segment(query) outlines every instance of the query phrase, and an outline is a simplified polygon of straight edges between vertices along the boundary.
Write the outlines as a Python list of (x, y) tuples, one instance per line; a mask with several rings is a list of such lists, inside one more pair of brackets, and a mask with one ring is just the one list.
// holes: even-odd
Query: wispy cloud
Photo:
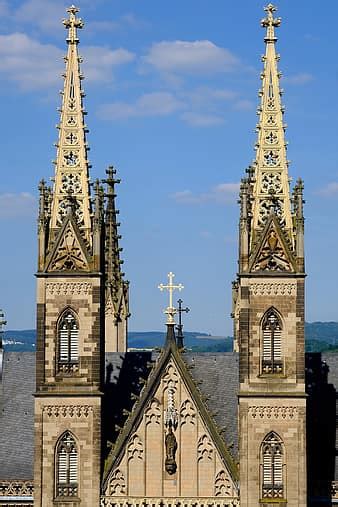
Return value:
[(239, 111), (250, 111), (254, 109), (255, 108), (255, 104), (251, 101), (246, 99), (240, 99), (234, 102), (234, 109), (235, 109)]
[[(16, 82), (22, 90), (33, 90), (47, 88), (55, 85), (60, 82), (60, 73), (64, 67), (62, 56), (64, 52), (56, 46), (49, 44), (43, 44), (23, 33), (15, 33), (7, 35), (0, 35), (0, 73), (11, 81)], [(130, 52), (124, 49), (111, 50), (109, 48), (97, 46), (82, 47), (82, 53), (85, 59), (84, 69), (86, 77), (92, 81), (105, 81), (113, 79), (113, 70), (116, 66), (130, 62), (134, 59), (134, 55)]]
[(98, 113), (99, 116), (104, 119), (126, 119), (131, 117), (162, 116), (170, 115), (183, 107), (182, 102), (177, 99), (174, 95), (168, 92), (154, 92), (145, 94), (138, 98), (134, 103), (118, 102), (103, 105), (99, 108)]
[(307, 83), (313, 80), (314, 76), (309, 73), (300, 73), (289, 76), (286, 76), (284, 79), (285, 82), (296, 85), (302, 85)]
[(143, 56), (143, 61), (163, 73), (174, 74), (178, 73), (189, 74), (206, 74), (232, 71), (239, 63), (239, 59), (227, 49), (219, 47), (209, 40), (193, 41), (194, 42), (177, 40), (175, 41), (161, 41), (152, 45), (147, 55)]
[(66, 17), (66, 9), (67, 3), (64, 1), (56, 0), (26, 0), (13, 14), (13, 18), (18, 22), (31, 24), (44, 32), (49, 32), (56, 29), (61, 31), (62, 27), (61, 20)]
[(222, 183), (212, 188), (207, 192), (199, 193), (195, 193), (190, 190), (186, 190), (174, 193), (170, 197), (180, 204), (203, 204), (208, 203), (227, 204), (231, 204), (235, 203), (239, 190), (239, 183)]
[(27, 217), (32, 217), (36, 212), (36, 200), (34, 196), (29, 193), (22, 192), (24, 193), (6, 193), (0, 194), (0, 220)]
[(181, 119), (188, 124), (192, 126), (199, 127), (208, 127), (217, 125), (225, 123), (225, 119), (222, 117), (215, 114), (211, 114), (194, 112), (186, 112), (181, 115)]
[(334, 182), (336, 181), (328, 183), (328, 184), (324, 187), (319, 190), (318, 190), (317, 194), (325, 196), (330, 196), (338, 194), (338, 182)]

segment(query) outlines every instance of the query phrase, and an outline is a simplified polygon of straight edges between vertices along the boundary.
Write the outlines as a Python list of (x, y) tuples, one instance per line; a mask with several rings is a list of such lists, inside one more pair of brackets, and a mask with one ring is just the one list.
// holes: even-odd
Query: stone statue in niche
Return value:
[(168, 474), (173, 475), (177, 469), (177, 465), (175, 459), (177, 448), (177, 442), (174, 434), (172, 428), (171, 422), (169, 422), (168, 427), (168, 433), (166, 434), (165, 441), (166, 452), (165, 469), (168, 473)]

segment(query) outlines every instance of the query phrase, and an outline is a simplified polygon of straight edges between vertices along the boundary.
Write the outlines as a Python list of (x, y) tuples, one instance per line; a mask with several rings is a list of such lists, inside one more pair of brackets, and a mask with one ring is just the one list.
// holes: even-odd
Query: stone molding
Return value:
[(53, 295), (72, 295), (76, 294), (81, 295), (89, 295), (92, 288), (92, 284), (88, 282), (48, 282), (46, 285), (46, 290), (48, 294)]
[(47, 414), (48, 417), (78, 417), (83, 417), (87, 418), (93, 411), (93, 407), (88, 405), (48, 405), (43, 407), (43, 412)]
[(211, 507), (239, 507), (240, 503), (238, 497), (228, 497), (223, 498), (219, 496), (215, 497), (191, 497), (187, 498), (183, 497), (167, 497), (163, 498), (153, 497), (132, 497), (128, 496), (128, 500), (126, 503), (126, 497), (121, 496), (117, 497), (102, 496), (100, 504), (101, 507), (126, 507), (127, 504), (130, 507), (200, 507), (206, 506)]
[(18, 497), (16, 496), (25, 497), (25, 496), (29, 497), (33, 496), (34, 488), (34, 484), (32, 480), (0, 480), (0, 499), (2, 496), (11, 497)]
[(293, 419), (297, 415), (298, 411), (298, 407), (292, 406), (250, 406), (249, 409), (249, 414), (253, 419), (257, 418), (264, 419), (272, 419), (270, 418), (279, 419)]
[(284, 295), (291, 296), (296, 296), (296, 290), (297, 286), (296, 282), (254, 282), (249, 285), (250, 294), (257, 296), (286, 296)]

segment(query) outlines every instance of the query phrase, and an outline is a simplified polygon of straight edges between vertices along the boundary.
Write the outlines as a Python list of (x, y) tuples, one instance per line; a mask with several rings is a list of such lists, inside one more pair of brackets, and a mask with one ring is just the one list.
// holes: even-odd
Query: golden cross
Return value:
[(80, 10), (72, 4), (67, 10), (69, 14), (69, 18), (68, 19), (64, 19), (63, 22), (64, 26), (69, 29), (68, 37), (67, 38), (67, 42), (73, 43), (77, 43), (78, 41), (76, 29), (79, 28), (79, 29), (83, 28), (84, 24), (81, 18), (76, 18), (76, 14)]
[(175, 285), (173, 283), (173, 278), (176, 276), (171, 272), (168, 273), (169, 284), (165, 285), (161, 283), (158, 287), (161, 291), (165, 290), (165, 289), (169, 291), (169, 305), (164, 312), (168, 315), (167, 324), (173, 324), (175, 323), (174, 318), (174, 316), (177, 311), (173, 306), (173, 293), (175, 289), (176, 289), (180, 291), (185, 287), (181, 284)]

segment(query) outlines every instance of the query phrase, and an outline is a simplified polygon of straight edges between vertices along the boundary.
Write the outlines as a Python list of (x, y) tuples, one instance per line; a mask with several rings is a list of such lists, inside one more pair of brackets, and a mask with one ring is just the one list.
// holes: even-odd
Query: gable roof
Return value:
[[(264, 273), (271, 271), (274, 274), (279, 271), (286, 273), (293, 273), (297, 271), (296, 260), (289, 241), (281, 227), (278, 218), (273, 212), (268, 219), (262, 232), (257, 241), (249, 262), (249, 271), (254, 272), (264, 271)], [(275, 234), (272, 239), (271, 234)]]
[[(106, 484), (110, 473), (115, 464), (119, 463), (121, 458), (126, 444), (135, 428), (138, 424), (143, 416), (144, 411), (151, 398), (154, 394), (160, 382), (163, 372), (171, 359), (177, 368), (196, 405), (200, 415), (211, 436), (220, 456), (233, 479), (234, 483), (238, 483), (239, 478), (236, 464), (226, 444), (224, 436), (214, 417), (216, 414), (211, 413), (203, 398), (209, 396), (203, 394), (193, 377), (189, 372), (189, 367), (178, 350), (174, 341), (167, 339), (166, 347), (160, 355), (156, 364), (152, 369), (138, 400), (137, 400), (118, 437), (113, 448), (109, 454), (105, 463), (104, 480)], [(236, 397), (238, 389), (238, 384), (234, 392)], [(225, 390), (229, 387), (224, 383)], [(236, 411), (233, 415), (236, 420)]]

